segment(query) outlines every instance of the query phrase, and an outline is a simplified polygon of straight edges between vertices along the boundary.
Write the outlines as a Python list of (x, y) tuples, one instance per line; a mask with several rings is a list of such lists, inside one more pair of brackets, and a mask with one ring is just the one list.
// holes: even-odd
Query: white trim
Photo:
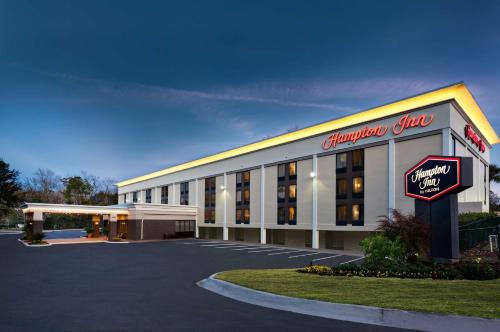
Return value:
[(392, 211), (396, 208), (395, 203), (395, 156), (395, 143), (394, 139), (390, 139), (388, 146), (388, 215), (390, 215)]
[(266, 239), (265, 218), (265, 169), (264, 165), (261, 165), (261, 170), (260, 191), (260, 243), (262, 244), (266, 244)]
[(319, 242), (318, 219), (318, 180), (317, 182), (318, 174), (318, 166), (317, 155), (315, 154), (312, 161), (312, 171), (314, 175), (312, 179), (313, 183), (312, 194), (312, 249), (319, 249)]
[(227, 217), (227, 173), (224, 173), (223, 178), (223, 185), (224, 187), (222, 195), (223, 195), (223, 210), (224, 208), (223, 215), (223, 240), (227, 241), (228, 240), (228, 236)]

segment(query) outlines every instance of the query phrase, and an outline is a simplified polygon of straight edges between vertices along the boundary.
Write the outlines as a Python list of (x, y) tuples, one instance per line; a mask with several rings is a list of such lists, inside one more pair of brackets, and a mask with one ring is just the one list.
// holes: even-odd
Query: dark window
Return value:
[(152, 190), (150, 189), (146, 189), (146, 201), (144, 202), (149, 203), (153, 202), (152, 201)]
[(216, 177), (205, 178), (205, 218), (204, 223), (215, 223), (215, 217), (216, 195)]
[(360, 149), (361, 150), (356, 150), (352, 151), (352, 170), (355, 171), (363, 170), (364, 168), (364, 150)]
[(236, 195), (236, 223), (239, 224), (243, 223), (248, 225), (250, 222), (250, 171), (245, 171), (236, 173), (237, 186)]
[(133, 203), (137, 203), (138, 201), (138, 192), (133, 192)]
[(452, 137), (452, 150), (451, 152), (453, 156), (456, 156), (456, 143), (457, 145), (456, 138), (454, 137)]
[(283, 224), (296, 225), (297, 221), (296, 213), (297, 205), (296, 207), (297, 193), (297, 184), (296, 180), (297, 176), (297, 162), (291, 162), (278, 165), (278, 183), (277, 192), (278, 214), (278, 224)]
[(337, 199), (345, 199), (347, 196), (347, 180), (344, 178), (340, 179), (337, 179), (336, 182), (336, 195)]
[(161, 189), (161, 204), (168, 204), (168, 186), (163, 186)]
[(180, 183), (180, 205), (189, 205), (189, 182), (182, 182), (184, 183)]
[(347, 153), (340, 153), (336, 155), (336, 172), (338, 173), (342, 173), (346, 172), (347, 166)]
[(337, 225), (346, 225), (347, 223), (347, 206), (345, 205), (337, 205), (336, 210), (336, 221)]
[(337, 154), (336, 161), (336, 202), (337, 210), (336, 214), (337, 218), (336, 224), (340, 226), (350, 224), (354, 226), (363, 225), (363, 218), (364, 190), (364, 149), (360, 149)]

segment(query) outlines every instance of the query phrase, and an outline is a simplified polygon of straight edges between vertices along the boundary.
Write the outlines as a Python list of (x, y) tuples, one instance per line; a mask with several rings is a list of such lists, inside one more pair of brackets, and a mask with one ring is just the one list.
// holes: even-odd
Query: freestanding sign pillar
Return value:
[(458, 218), (458, 198), (457, 194), (473, 185), (472, 158), (467, 157), (428, 156), (405, 173), (405, 195), (415, 198), (415, 215), (431, 226), (431, 247), (430, 256), (437, 262), (446, 262), (455, 261), (460, 258), (459, 245)]

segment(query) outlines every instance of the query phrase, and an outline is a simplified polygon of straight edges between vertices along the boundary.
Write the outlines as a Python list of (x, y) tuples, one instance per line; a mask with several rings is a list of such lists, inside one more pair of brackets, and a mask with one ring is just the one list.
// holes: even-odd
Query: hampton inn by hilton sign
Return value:
[(427, 156), (405, 173), (405, 196), (415, 198), (415, 215), (431, 226), (431, 234), (432, 242), (430, 255), (436, 262), (459, 260), (458, 213), (458, 193), (469, 188), (473, 185), (472, 157)]

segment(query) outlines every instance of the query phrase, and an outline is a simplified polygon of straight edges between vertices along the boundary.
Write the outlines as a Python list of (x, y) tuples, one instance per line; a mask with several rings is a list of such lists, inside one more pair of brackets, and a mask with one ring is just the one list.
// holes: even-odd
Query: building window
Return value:
[(277, 224), (283, 224), (296, 225), (297, 221), (296, 213), (297, 205), (296, 207), (297, 193), (297, 163), (295, 160), (294, 162), (286, 163), (278, 165), (278, 180), (277, 195), (278, 211), (277, 209), (278, 217)]
[(149, 203), (153, 202), (152, 201), (152, 190), (150, 189), (146, 189), (146, 201), (144, 202)]
[(336, 172), (339, 173), (343, 173), (346, 171), (347, 165), (347, 153), (341, 153), (336, 155)]
[(352, 170), (355, 171), (363, 170), (364, 168), (364, 150), (360, 149), (361, 150), (356, 150), (352, 151)]
[(138, 192), (133, 192), (133, 203), (137, 203), (138, 201)]
[(337, 179), (336, 182), (336, 198), (339, 199), (345, 199), (347, 196), (347, 180), (344, 178), (340, 179)]
[(341, 226), (349, 224), (356, 226), (363, 226), (363, 213), (362, 213), (364, 201), (364, 149), (359, 149), (337, 154), (336, 165), (336, 202), (337, 210), (336, 214), (337, 218), (336, 224)]
[(456, 150), (457, 142), (455, 137), (452, 137), (452, 148), (451, 146), (452, 151), (451, 152), (452, 156), (456, 156), (456, 152), (457, 154)]
[(336, 210), (336, 221), (337, 225), (347, 225), (347, 206), (345, 205), (337, 205)]
[(214, 224), (215, 222), (215, 217), (216, 195), (216, 177), (205, 178), (205, 218), (204, 222)]
[(168, 186), (164, 186), (162, 187), (161, 188), (161, 204), (168, 204)]
[(250, 222), (250, 171), (245, 171), (236, 173), (237, 190), (236, 191), (236, 224), (249, 224)]
[(127, 202), (127, 194), (124, 194), (123, 197), (123, 203), (126, 204)]
[(359, 176), (357, 177), (353, 177), (352, 180), (353, 184), (352, 185), (353, 190), (352, 197), (358, 198), (362, 198), (363, 196), (364, 190), (363, 181), (363, 177)]
[(182, 182), (184, 183), (180, 183), (180, 205), (189, 205), (189, 182)]

